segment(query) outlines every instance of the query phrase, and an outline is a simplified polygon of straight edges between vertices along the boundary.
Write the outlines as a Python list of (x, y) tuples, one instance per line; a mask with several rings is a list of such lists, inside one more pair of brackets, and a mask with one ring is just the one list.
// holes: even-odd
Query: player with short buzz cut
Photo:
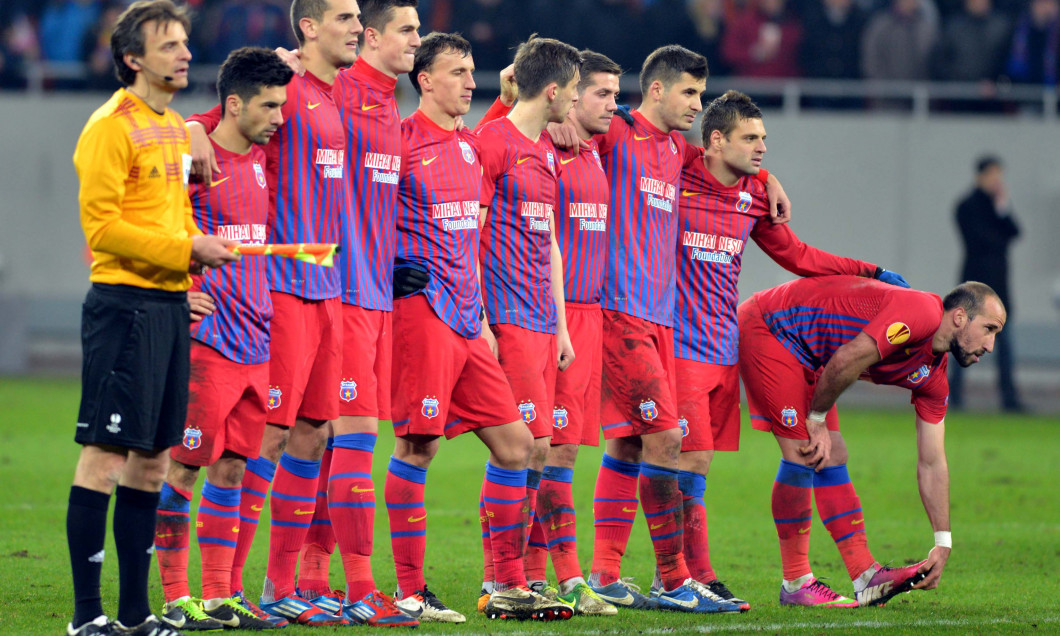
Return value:
[[(169, 472), (161, 494), (155, 541), (165, 601), (161, 619), (179, 629), (273, 629), (278, 627), (238, 602), (231, 589), (231, 569), (237, 543), (240, 490), (247, 459), (258, 455), (265, 426), (268, 383), (269, 326), (273, 310), (265, 276), (265, 256), (246, 256), (237, 264), (193, 277), (193, 290), (209, 296), (216, 308), (192, 324), (191, 367), (188, 416), (182, 441), (172, 448)], [(232, 52), (220, 68), (217, 85), (223, 113), (221, 121), (210, 136), (220, 170), (211, 184), (192, 183), (191, 198), (197, 225), (206, 233), (249, 245), (267, 242), (268, 202), (264, 146), (283, 122), (281, 109), (286, 101), (286, 85), (294, 74), (275, 53), (263, 48), (243, 48)], [(208, 468), (195, 523), (202, 559), (203, 602), (191, 597), (187, 575), (190, 534), (190, 500), (201, 466)]]
[[(187, 193), (189, 146), (183, 119), (168, 107), (177, 91), (187, 87), (189, 18), (169, 0), (133, 2), (119, 17), (110, 39), (116, 74), (124, 86), (92, 114), (79, 136), (73, 158), (80, 182), (79, 199), (81, 225), (92, 253), (91, 286), (84, 303), (82, 317), (82, 393), (74, 441), (82, 446), (70, 492), (66, 523), (73, 582), (74, 614), (65, 631), (68, 636), (122, 635), (145, 636), (179, 636), (179, 632), (160, 622), (150, 611), (148, 584), (159, 495), (169, 462), (169, 448), (180, 441), (187, 410), (189, 371), (189, 270), (193, 261), (216, 268), (239, 258), (227, 250), (234, 242), (202, 233), (195, 224)], [(100, 585), (109, 501), (115, 488), (114, 537), (118, 558), (119, 598), (117, 620), (111, 623), (102, 611)]]
[[(325, 610), (297, 595), (295, 584), (296, 564), (314, 515), (321, 458), (327, 442), (327, 422), (338, 417), (342, 341), (341, 282), (338, 268), (268, 256), (266, 268), (275, 312), (271, 325), (267, 424), (259, 459), (248, 462), (241, 495), (239, 537), (233, 571), (232, 589), (242, 596), (242, 572), (269, 486), (272, 481), (269, 560), (260, 606), (275, 618), (308, 625), (349, 624), (329, 606)], [(299, 44), (305, 73), (290, 80), (282, 113), (285, 121), (266, 147), (271, 219), (269, 229), (273, 243), (338, 243), (340, 218), (351, 204), (346, 162), (346, 138), (331, 87), (341, 68), (355, 62), (361, 25), (357, 0), (292, 0), (291, 23)], [(192, 130), (193, 155), (206, 166), (210, 152), (201, 127), (196, 124)], [(219, 108), (194, 119), (212, 128), (219, 119)]]
[[(322, 458), (315, 515), (303, 549), (299, 577), (299, 593), (325, 609), (343, 610), (350, 621), (383, 626), (415, 626), (418, 622), (398, 609), (392, 597), (377, 590), (371, 567), (375, 510), (375, 491), (371, 477), (373, 453), (377, 439), (379, 420), (391, 419), (392, 275), (396, 244), (396, 202), (402, 163), (400, 117), (394, 92), (399, 74), (410, 72), (420, 40), (416, 0), (361, 0), (359, 54), (352, 66), (339, 72), (331, 89), (346, 136), (345, 168), (351, 189), (352, 204), (341, 216), (341, 249), (335, 262), (341, 271), (343, 346), (341, 353), (341, 375), (329, 389), (339, 398), (338, 418), (332, 421), (328, 447)], [(345, 573), (347, 601), (341, 604), (328, 585), (328, 565), (337, 539)]]
[[(738, 307), (739, 369), (746, 391), (753, 427), (774, 434), (782, 455), (772, 494), (772, 511), (779, 539), (783, 574), (780, 604), (842, 608), (883, 604), (902, 591), (937, 588), (951, 549), (948, 470), (944, 447), (945, 419), (948, 400), (947, 351), (961, 367), (970, 366), (991, 350), (1007, 318), (1005, 307), (991, 287), (977, 282), (964, 282), (944, 297), (849, 275), (799, 279), (758, 293)], [(934, 532), (935, 544), (925, 561), (901, 568), (881, 567), (868, 549), (862, 507), (847, 469), (848, 451), (839, 427), (835, 403), (840, 394), (858, 379), (911, 389), (918, 451), (917, 478), (921, 499)], [(816, 503), (818, 514), (835, 541), (853, 583), (855, 599), (843, 598), (813, 576), (808, 557), (812, 516), (811, 497)]]
[(737, 367), (737, 287), (744, 249), (751, 239), (780, 266), (800, 276), (846, 274), (880, 278), (907, 287), (902, 277), (866, 262), (836, 256), (802, 243), (787, 225), (772, 223), (761, 163), (766, 152), (766, 133), (760, 108), (744, 93), (729, 91), (707, 105), (700, 128), (705, 149), (685, 165), (682, 174), (678, 222), (677, 287), (674, 327), (677, 387), (677, 409), (682, 436), (679, 483), (684, 502), (684, 553), (691, 575), (721, 597), (749, 610), (749, 603), (734, 596), (711, 568), (705, 502), (706, 478), (715, 451), (737, 451), (739, 446), (739, 377)]
[[(485, 314), (482, 333), (494, 350), (512, 388), (522, 418), (536, 441), (527, 472), (528, 526), (530, 541), (545, 539), (534, 520), (537, 495), (551, 436), (556, 373), (570, 365), (576, 355), (570, 344), (564, 308), (563, 264), (553, 229), (558, 176), (563, 167), (556, 162), (556, 150), (545, 132), (546, 125), (564, 121), (577, 98), (580, 58), (576, 48), (553, 39), (531, 36), (515, 53), (514, 76), (519, 98), (507, 116), (480, 125), (476, 132), (482, 168), (481, 252), (480, 257)], [(494, 590), (488, 514), (483, 521), (484, 573), (484, 596)], [(485, 612), (489, 613), (491, 600), (486, 602)]]
[(473, 431), (490, 449), (482, 490), (494, 548), (492, 555), (498, 588), (491, 601), (491, 618), (548, 619), (571, 617), (570, 607), (538, 596), (527, 588), (523, 565), (526, 483), (526, 467), (534, 440), (516, 409), (512, 390), (485, 337), (478, 270), (480, 197), (483, 171), (475, 135), (457, 123), (469, 110), (475, 85), (470, 44), (457, 34), (433, 33), (423, 38), (409, 77), (421, 98), (418, 110), (401, 123), (408, 157), (403, 165), (399, 193), (394, 301), (393, 406), (395, 449), (388, 466), (385, 494), (401, 607), (422, 621), (465, 622), (465, 616), (446, 607), (428, 588), (424, 573), (427, 514), (424, 499), (427, 471), (444, 435), (447, 439)]

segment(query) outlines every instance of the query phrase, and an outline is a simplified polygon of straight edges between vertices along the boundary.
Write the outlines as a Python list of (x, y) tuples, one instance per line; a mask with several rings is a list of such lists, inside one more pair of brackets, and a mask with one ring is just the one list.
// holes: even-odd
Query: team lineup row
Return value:
[[(788, 227), (791, 206), (776, 178), (760, 168), (766, 150), (763, 114), (746, 95), (729, 91), (702, 113), (702, 148), (684, 141), (702, 107), (708, 60), (679, 46), (663, 46), (647, 57), (640, 74), (643, 103), (633, 111), (616, 106), (621, 69), (605, 56), (542, 37), (524, 43), (501, 78), (502, 94), (473, 131), (463, 125), (475, 86), (473, 51), (459, 34), (420, 35), (415, 0), (295, 0), (290, 7), (298, 54), (244, 48), (232, 53), (219, 72), (219, 107), (184, 121), (167, 106), (188, 80), (187, 17), (167, 0), (146, 0), (127, 9), (111, 41), (122, 88), (88, 120), (76, 150), (82, 222), (94, 259), (83, 316), (84, 368), (76, 440), (83, 445), (67, 514), (76, 606), (67, 634), (173, 634), (200, 629), (274, 629), (288, 624), (405, 626), (466, 620), (431, 593), (424, 576), (426, 474), (442, 439), (472, 431), (489, 450), (479, 505), (484, 561), (480, 610), (489, 618), (553, 620), (580, 614), (613, 615), (620, 608), (708, 613), (745, 611), (751, 607), (722, 584), (710, 563), (704, 493), (713, 452), (739, 449), (739, 379), (744, 383), (754, 428), (775, 434), (782, 456), (771, 500), (782, 560), (781, 604), (844, 608), (883, 603), (902, 591), (937, 586), (950, 551), (947, 471), (944, 450), (947, 351), (965, 367), (988, 352), (1007, 315), (995, 293), (980, 283), (964, 283), (943, 298), (913, 289), (895, 272), (803, 244)], [(858, 378), (910, 388), (916, 413), (921, 493), (936, 540), (927, 560), (902, 568), (882, 567), (870, 553), (834, 405), (839, 394)], [(396, 440), (383, 487), (398, 585), (393, 597), (378, 591), (371, 568), (376, 496), (371, 474), (379, 421), (392, 421)], [(586, 577), (577, 560), (572, 479), (579, 445), (597, 445), (602, 430), (607, 450), (595, 482), (593, 566)], [(808, 554), (812, 500), (841, 553), (854, 587), (854, 599), (842, 596), (812, 576)], [(737, 282), (748, 239), (800, 278), (738, 304)], [(658, 567), (649, 595), (624, 581), (619, 567), (639, 507), (647, 520)], [(98, 592), (106, 512), (116, 485), (115, 528), (121, 586), (117, 621), (104, 617)], [(335, 267), (277, 257), (232, 255), (235, 243), (339, 243)], [(267, 575), (258, 604), (246, 599), (241, 573), (267, 498), (271, 512)], [(190, 593), (187, 574), (193, 490), (202, 467), (208, 472), (194, 521), (203, 567), (201, 600)], [(150, 613), (146, 585), (151, 552), (157, 553), (166, 604), (158, 618)], [(407, 73), (421, 100), (416, 112), (402, 120), (393, 93), (399, 75)], [(345, 572), (346, 590), (332, 591), (327, 566), (337, 545)], [(545, 581), (550, 556), (558, 581)]]

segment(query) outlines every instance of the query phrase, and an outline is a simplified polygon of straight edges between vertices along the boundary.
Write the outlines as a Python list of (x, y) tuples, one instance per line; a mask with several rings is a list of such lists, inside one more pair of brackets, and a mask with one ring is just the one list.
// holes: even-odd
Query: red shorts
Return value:
[(718, 365), (676, 358), (677, 394), (677, 408), (683, 436), (682, 451), (716, 450), (721, 451), (737, 451), (739, 447), (740, 425), (740, 408), (739, 373), (736, 365)]
[(338, 385), (339, 403), (339, 415), (344, 416), (363, 416), (374, 417), (380, 420), (390, 420), (391, 413), (392, 312), (371, 310), (348, 304), (342, 304), (343, 344), (341, 379)]
[(645, 435), (679, 427), (674, 397), (676, 390), (676, 377), (672, 328), (660, 325), (616, 311), (603, 310), (602, 423), (605, 439)]
[(471, 340), (464, 338), (439, 319), (425, 297), (420, 295), (394, 300), (393, 325), (393, 365), (392, 386), (394, 430), (396, 436), (416, 435), (445, 436), (450, 439), (468, 431), (510, 423), (520, 419), (508, 381), (485, 340), (481, 337)]
[(599, 427), (602, 351), (602, 313), (598, 304), (574, 303), (567, 301), (565, 312), (568, 330), (575, 354), (575, 361), (564, 371), (558, 372), (555, 389), (555, 404), (551, 445), (572, 444), (599, 446)]
[(551, 411), (555, 402), (555, 388), (558, 371), (558, 348), (555, 334), (541, 333), (510, 324), (498, 324), (490, 326), (497, 340), (500, 365), (511, 387), (521, 419), (526, 423), (534, 438), (551, 437), (553, 429)]
[[(775, 436), (794, 439), (809, 439), (804, 422), (809, 409), (817, 377), (816, 373), (802, 365), (769, 330), (756, 301), (752, 298), (738, 306), (739, 347), (739, 372), (745, 388), (753, 429), (772, 432)], [(839, 431), (837, 411), (834, 405), (825, 418), (829, 431)]]
[(341, 304), (340, 299), (308, 300), (281, 292), (272, 292), (274, 316), (271, 322), (268, 408), (267, 423), (287, 427), (293, 427), (296, 417), (315, 420), (332, 420), (338, 418), (339, 410), (340, 359), (342, 340)]
[(251, 459), (258, 457), (266, 422), (266, 406), (269, 371), (269, 363), (243, 364), (232, 361), (208, 345), (192, 340), (190, 356), (190, 373), (188, 413), (182, 442), (171, 449), (171, 458), (185, 465), (204, 467), (216, 463), (223, 451), (227, 450)]

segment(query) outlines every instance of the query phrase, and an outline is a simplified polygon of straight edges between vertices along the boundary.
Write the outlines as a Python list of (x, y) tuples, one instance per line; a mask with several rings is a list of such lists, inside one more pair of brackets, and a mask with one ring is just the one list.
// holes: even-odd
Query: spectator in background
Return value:
[[(461, 33), (472, 45), (475, 62), (479, 69), (501, 69), (507, 66), (515, 55), (514, 46), (531, 34), (527, 29), (527, 17), (523, 9), (525, 3), (518, 0), (454, 0), (452, 7), (452, 31)], [(563, 13), (563, 19), (573, 18), (573, 13)], [(561, 19), (558, 14), (555, 19)]]
[(42, 14), (39, 29), (44, 60), (54, 62), (81, 62), (81, 47), (85, 37), (94, 26), (100, 14), (100, 4), (94, 0), (50, 0)]
[(800, 50), (800, 57), (803, 74), (810, 78), (845, 79), (856, 79), (860, 77), (860, 46), (862, 34), (868, 14), (852, 0), (815, 0), (807, 4), (803, 20), (804, 36)]
[(85, 62), (87, 75), (86, 86), (87, 90), (106, 91), (113, 92), (122, 86), (114, 72), (110, 40), (115, 26), (124, 7), (116, 1), (105, 6), (97, 22), (85, 37), (82, 43), (82, 52), (81, 59)]
[(750, 0), (745, 7), (734, 13), (722, 40), (722, 56), (731, 67), (734, 75), (750, 77), (796, 77), (800, 75), (798, 52), (802, 34), (802, 28), (798, 20), (786, 10), (785, 0)]
[(208, 10), (207, 15), (199, 27), (197, 39), (202, 56), (208, 62), (219, 64), (225, 60), (231, 51), (244, 46), (256, 46), (271, 49), (281, 46), (285, 48), (298, 47), (292, 38), (289, 17), (290, 3), (279, 0), (228, 0)]
[(984, 81), (993, 84), (1002, 73), (1007, 55), (1010, 38), (1010, 26), (1007, 18), (993, 11), (992, 0), (964, 0), (964, 10), (946, 21), (932, 57), (934, 78), (945, 81), (962, 81), (967, 82)]
[(728, 75), (728, 69), (721, 59), (721, 44), (724, 25), (725, 5), (724, 0), (654, 0), (645, 10), (643, 22), (646, 33), (657, 34), (665, 34), (666, 43), (677, 44), (705, 56), (709, 63), (709, 72), (711, 76), (719, 76)]
[(1032, 0), (1028, 10), (1020, 17), (1013, 34), (1011, 50), (1007, 65), (1008, 74), (1012, 81), (1020, 83), (1042, 84), (1055, 87), (1057, 80), (1058, 55), (1060, 51), (1060, 4), (1057, 0)]
[(866, 79), (883, 80), (924, 80), (928, 78), (928, 61), (937, 37), (938, 14), (931, 0), (892, 0), (890, 8), (876, 13), (871, 17), (863, 35), (861, 60), (863, 75)]
[[(957, 205), (956, 220), (964, 245), (964, 260), (960, 276), (961, 280), (973, 280), (987, 284), (995, 291), (1007, 310), (1008, 327), (996, 335), (994, 352), (998, 367), (998, 383), (1001, 393), (1003, 410), (1013, 412), (1025, 411), (1014, 383), (1011, 326), (1013, 322), (1014, 308), (1009, 290), (1008, 259), (1008, 246), (1019, 236), (1020, 231), (1011, 210), (1001, 160), (993, 156), (984, 156), (976, 162), (976, 187)], [(951, 408), (963, 408), (963, 371), (959, 365), (951, 365), (949, 403)]]
[(39, 42), (36, 32), (30, 19), (26, 14), (17, 14), (9, 26), (0, 26), (0, 88), (8, 88), (13, 89), (26, 87), (26, 76), (24, 67), (26, 62), (39, 59), (40, 55)]

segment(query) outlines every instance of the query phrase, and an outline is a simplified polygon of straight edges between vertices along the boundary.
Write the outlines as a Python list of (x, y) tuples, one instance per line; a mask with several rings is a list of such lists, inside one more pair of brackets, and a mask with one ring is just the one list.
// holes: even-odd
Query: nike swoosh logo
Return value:
[(705, 194), (705, 193), (686, 190), (682, 190), (682, 196), (690, 197), (699, 196)]
[(239, 532), (239, 528), (238, 526), (234, 526), (232, 529), (232, 532), (237, 533)]
[(407, 521), (411, 523), (416, 523), (425, 520), (427, 515), (426, 514), (420, 517), (414, 517), (410, 516)]
[(322, 103), (318, 103), (314, 104), (310, 102), (307, 102), (307, 107), (310, 111), (318, 107)]
[(637, 141), (642, 141), (646, 140), (651, 139), (651, 135), (642, 137), (638, 136), (635, 133), (633, 138)]
[(855, 525), (862, 524), (864, 521), (864, 519), (859, 519), (854, 521), (853, 522), (852, 520), (851, 525)]
[(571, 525), (575, 523), (574, 521), (569, 521), (571, 522), (566, 522), (558, 525), (554, 524), (551, 526), (551, 530), (556, 530), (565, 526), (567, 526)]
[(374, 492), (374, 488), (363, 489), (355, 485), (351, 489), (352, 492), (357, 493), (363, 493)]
[(572, 157), (572, 158), (564, 160), (565, 159), (560, 159), (561, 166), (562, 165), (566, 165), (568, 164), (576, 159), (576, 157)]
[(182, 628), (185, 624), (187, 619), (182, 613), (180, 617), (179, 621), (170, 618), (166, 618), (165, 623), (169, 625), (178, 629)]
[(156, 534), (156, 537), (160, 538), (164, 538), (180, 536), (184, 533), (178, 533)]
[(688, 601), (684, 601), (679, 599), (667, 597), (667, 601), (689, 609), (696, 608), (699, 604), (699, 600), (696, 598)]
[(211, 186), (212, 187), (214, 187), (230, 179), (232, 177), (228, 176), (221, 178), (222, 179), (212, 181)]
[(314, 514), (314, 510), (306, 511), (297, 509), (293, 511), (296, 516), (310, 515)]
[(264, 507), (260, 506), (252, 505), (251, 508), (253, 511), (258, 512), (262, 511)]
[(361, 111), (367, 111), (378, 107), (382, 104), (362, 104), (361, 107)]
[(523, 157), (525, 158), (518, 159), (516, 163), (518, 165), (520, 165), (529, 160), (532, 157)]
[(810, 528), (802, 528), (798, 530), (799, 535), (800, 534), (804, 534), (810, 531)]
[(622, 509), (623, 512), (632, 513), (636, 513), (637, 511), (637, 509), (631, 509), (624, 507)]
[(634, 597), (627, 591), (625, 597), (617, 597), (601, 595), (606, 601), (612, 604), (626, 606), (634, 604)]
[(655, 530), (663, 527), (669, 524), (665, 523), (662, 523), (660, 524), (650, 524), (650, 530)]
[(429, 159), (425, 158), (421, 160), (422, 165), (425, 166), (429, 165), (435, 161), (438, 157), (439, 156), (434, 156)]

